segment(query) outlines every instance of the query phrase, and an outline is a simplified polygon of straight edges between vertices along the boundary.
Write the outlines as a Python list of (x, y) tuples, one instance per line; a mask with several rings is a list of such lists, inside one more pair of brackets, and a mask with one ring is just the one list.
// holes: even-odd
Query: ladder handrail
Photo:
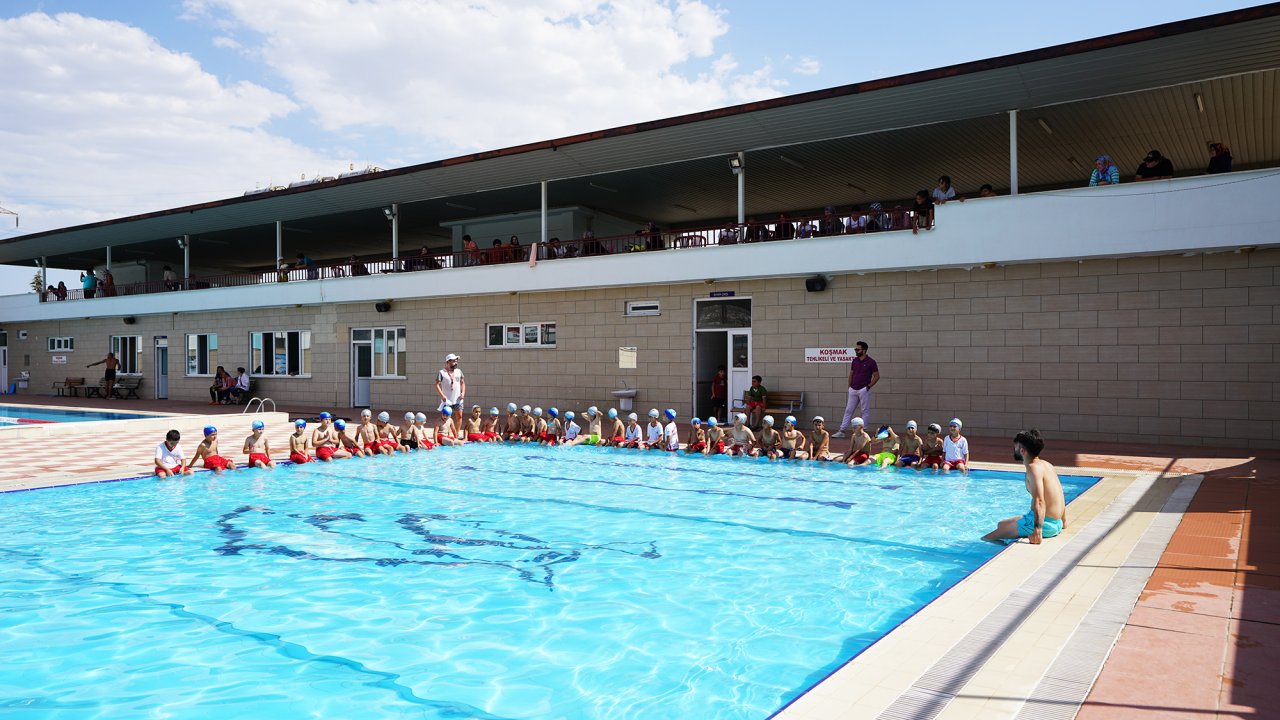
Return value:
[(272, 405), (272, 409), (270, 412), (276, 413), (277, 409), (276, 403), (270, 397), (264, 398), (254, 397), (249, 399), (242, 410), (242, 415), (248, 413), (250, 409), (254, 407), (255, 400), (258, 404), (254, 414), (263, 413), (267, 412), (264, 405), (269, 401)]

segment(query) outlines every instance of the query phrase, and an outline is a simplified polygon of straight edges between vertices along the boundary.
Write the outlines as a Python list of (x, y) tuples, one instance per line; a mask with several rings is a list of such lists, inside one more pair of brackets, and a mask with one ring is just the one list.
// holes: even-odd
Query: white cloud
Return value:
[(216, 47), (225, 49), (236, 50), (242, 49), (242, 44), (233, 38), (226, 36), (217, 36), (212, 40), (212, 44)]
[(294, 98), (316, 114), (321, 127), (334, 132), (381, 126), (421, 139), (442, 151), (488, 149), (776, 96), (784, 83), (773, 78), (769, 66), (742, 73), (729, 55), (713, 60), (711, 72), (697, 73), (688, 67), (713, 57), (716, 43), (729, 29), (722, 11), (695, 0), (630, 0), (552, 0), (535, 5), (517, 0), (385, 0), (354, 3), (343, 0), (188, 0), (187, 14), (208, 17), (219, 26), (231, 24), (262, 38), (256, 54), (287, 82)]
[(7, 207), (21, 213), (24, 233), (235, 195), (274, 175), (335, 168), (340, 163), (265, 131), (266, 124), (298, 109), (290, 98), (249, 82), (225, 83), (203, 70), (193, 57), (166, 49), (144, 32), (128, 25), (70, 14), (32, 14), (0, 21), (0, 87), (5, 99), (5, 121), (0, 127), (0, 196)]
[(792, 68), (792, 72), (802, 75), (809, 76), (818, 74), (821, 70), (821, 63), (816, 59), (808, 57), (802, 57)]

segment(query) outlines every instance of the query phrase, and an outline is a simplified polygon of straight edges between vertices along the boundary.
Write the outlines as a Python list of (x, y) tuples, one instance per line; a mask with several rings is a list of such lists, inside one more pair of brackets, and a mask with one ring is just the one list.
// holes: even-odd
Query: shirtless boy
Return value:
[(896, 463), (897, 467), (911, 467), (917, 465), (921, 460), (924, 441), (918, 434), (916, 421), (911, 420), (906, 423), (905, 433), (899, 439), (899, 453)]
[(864, 465), (870, 463), (869, 451), (871, 439), (865, 430), (864, 422), (861, 417), (856, 416), (851, 419), (850, 440), (849, 450), (841, 458), (850, 466)]
[(507, 407), (507, 412), (504, 423), (503, 434), (506, 441), (515, 441), (520, 439), (522, 421), (517, 413), (518, 409), (515, 403), (509, 403)]
[(579, 442), (588, 445), (597, 445), (601, 444), (602, 438), (602, 416), (596, 406), (590, 406), (586, 412), (586, 418), (587, 422), (584, 435), (579, 437)]
[(821, 416), (815, 416), (812, 421), (813, 425), (813, 429), (811, 433), (810, 455), (811, 459), (821, 461), (829, 461), (830, 440), (831, 436), (829, 432), (825, 429), (825, 419)]
[(530, 405), (525, 405), (520, 408), (520, 414), (518, 418), (519, 426), (519, 431), (518, 438), (520, 442), (533, 442), (536, 438), (536, 421), (532, 413), (532, 409)]
[(290, 451), (289, 460), (295, 464), (304, 464), (312, 460), (308, 452), (309, 440), (306, 434), (307, 422), (300, 418), (295, 421), (295, 432), (289, 436), (289, 441)]
[(378, 427), (372, 422), (372, 413), (368, 408), (361, 411), (361, 423), (355, 431), (356, 441), (363, 449), (364, 453), (369, 456), (393, 454), (391, 450), (382, 446), (379, 440)]
[(706, 447), (704, 453), (708, 455), (717, 455), (725, 453), (724, 430), (720, 425), (716, 417), (714, 416), (708, 418), (706, 423), (707, 427), (705, 434)]
[(447, 406), (440, 409), (439, 414), (440, 415), (439, 422), (435, 430), (437, 444), (443, 446), (458, 446), (465, 444), (465, 440), (457, 436), (456, 426), (452, 419), (453, 409)]
[(165, 440), (157, 445), (155, 455), (155, 465), (154, 474), (160, 477), (169, 477), (174, 475), (191, 474), (190, 466), (183, 467), (183, 462), (185, 454), (179, 444), (181, 434), (176, 430), (171, 430), (166, 433)]
[(319, 415), (320, 423), (312, 434), (311, 441), (316, 453), (316, 460), (328, 462), (335, 458), (349, 458), (350, 454), (343, 450), (338, 441), (332, 422), (332, 415), (328, 412), (323, 412)]
[(775, 421), (773, 415), (767, 415), (763, 417), (760, 433), (758, 437), (759, 453), (767, 457), (770, 462), (776, 460), (781, 439), (780, 434), (774, 429)]
[(1064, 495), (1057, 472), (1053, 465), (1039, 458), (1044, 446), (1044, 442), (1037, 429), (1020, 431), (1015, 437), (1013, 452), (1015, 460), (1024, 463), (1026, 488), (1031, 497), (1031, 506), (1029, 511), (1021, 517), (1008, 518), (999, 522), (997, 528), (981, 539), (1000, 544), (1006, 539), (1027, 538), (1030, 544), (1040, 544), (1042, 539), (1056, 537), (1066, 526), (1066, 511)]
[(941, 437), (941, 427), (936, 423), (931, 423), (927, 429), (927, 434), (922, 443), (922, 460), (916, 465), (918, 471), (927, 467), (932, 468), (935, 474), (944, 462), (944, 452), (943, 441)]
[(276, 466), (270, 457), (269, 440), (264, 436), (265, 424), (262, 420), (254, 420), (251, 425), (252, 434), (246, 437), (242, 452), (247, 453), (249, 459), (248, 466), (252, 468), (261, 467), (274, 470)]
[(212, 470), (218, 474), (225, 470), (235, 470), (236, 466), (232, 461), (218, 454), (218, 432), (215, 426), (206, 426), (203, 430), (204, 438), (197, 448), (187, 467), (188, 471), (198, 461), (203, 460), (203, 467)]
[(390, 423), (390, 414), (386, 411), (381, 411), (377, 417), (376, 426), (377, 441), (380, 447), (384, 450), (386, 454), (391, 455), (398, 451), (407, 451), (407, 449), (400, 445), (397, 439), (399, 432), (399, 428)]
[(879, 449), (872, 457), (872, 464), (881, 469), (895, 465), (898, 458), (899, 439), (891, 426), (885, 425), (880, 428), (872, 442), (878, 445)]
[(960, 470), (963, 474), (968, 475), (969, 449), (968, 440), (961, 435), (962, 423), (959, 418), (954, 418), (949, 422), (948, 434), (943, 443), (944, 451), (944, 460), (942, 467), (943, 473), (949, 473), (953, 469)]
[(491, 442), (502, 440), (499, 430), (499, 411), (497, 407), (491, 407), (489, 411), (489, 415), (484, 421), (482, 425), (482, 432), (486, 441)]
[[(365, 457), (366, 453), (363, 451), (358, 443), (345, 433), (346, 425), (345, 420), (339, 419), (334, 422), (334, 427), (335, 435), (340, 446), (351, 457)], [(339, 456), (335, 452), (335, 457)]]
[(753, 457), (758, 456), (755, 434), (746, 426), (747, 416), (742, 413), (736, 413), (735, 422), (729, 434), (730, 441), (725, 452), (730, 456), (737, 455), (745, 455)]
[(415, 435), (419, 444), (419, 448), (428, 451), (434, 449), (435, 443), (430, 436), (431, 434), (427, 425), (427, 416), (422, 412), (417, 412), (414, 417), (414, 425)]
[(465, 427), (465, 438), (470, 442), (486, 442), (488, 439), (484, 432), (483, 427), (484, 421), (482, 409), (479, 405), (475, 405), (471, 408), (471, 412), (464, 423)]
[(608, 425), (602, 439), (602, 444), (607, 445), (618, 446), (623, 442), (625, 435), (625, 427), (623, 422), (618, 416), (618, 412), (615, 408), (611, 408), (607, 411)]
[(706, 454), (706, 435), (703, 429), (701, 419), (695, 417), (690, 420), (690, 435), (685, 450), (687, 454), (700, 453)]
[(414, 451), (418, 450), (420, 446), (418, 433), (415, 425), (416, 417), (414, 412), (406, 412), (404, 416), (404, 423), (398, 430), (397, 437), (398, 445), (408, 451)]
[(793, 461), (805, 459), (809, 456), (804, 451), (806, 440), (803, 434), (796, 429), (797, 419), (793, 416), (787, 416), (784, 421), (784, 425), (780, 434), (780, 445), (778, 449), (779, 457)]

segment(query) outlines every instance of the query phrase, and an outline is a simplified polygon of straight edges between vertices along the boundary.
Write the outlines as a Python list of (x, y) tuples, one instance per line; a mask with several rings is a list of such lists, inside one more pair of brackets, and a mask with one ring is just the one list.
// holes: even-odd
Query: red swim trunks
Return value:
[(484, 433), (467, 433), (466, 439), (470, 442), (482, 442), (488, 439), (488, 434)]
[(964, 460), (957, 460), (955, 461), (947, 461), (942, 463), (942, 469), (959, 469), (966, 468), (966, 464)]
[(501, 436), (496, 432), (489, 431), (482, 434), (486, 440), (492, 441), (501, 439)]
[[(182, 474), (182, 466), (178, 465), (173, 467), (169, 469), (170, 475), (178, 475)], [(162, 475), (163, 469), (159, 467), (155, 467), (155, 475)]]
[(861, 463), (869, 460), (869, 454), (865, 452), (861, 452), (854, 455), (850, 462), (855, 463)]
[(380, 441), (375, 441), (373, 442), (364, 444), (363, 447), (364, 451), (369, 454), (379, 454), (381, 449), (381, 445)]
[(625, 436), (614, 436), (611, 441), (615, 446), (621, 446), (625, 440)]
[(249, 464), (252, 468), (255, 464), (268, 465), (271, 461), (269, 456), (263, 453), (254, 452), (249, 454)]
[(218, 455), (207, 455), (204, 460), (204, 468), (212, 470), (226, 470), (231, 468), (234, 464), (228, 459)]
[(388, 438), (380, 440), (379, 443), (382, 447), (386, 447), (390, 449), (395, 450), (399, 447), (399, 443), (395, 439)]
[(310, 462), (311, 458), (306, 454), (296, 451), (291, 452), (289, 457), (290, 461), (296, 464), (303, 464)]
[(943, 465), (943, 455), (926, 455), (920, 464), (923, 467), (932, 467), (937, 468)]
[(706, 442), (693, 442), (695, 443), (688, 444), (686, 448), (686, 452), (692, 453), (697, 452), (701, 452), (705, 450), (706, 446)]
[(316, 456), (319, 461), (330, 461), (336, 451), (336, 448), (329, 446), (316, 448)]
[(725, 451), (725, 445), (723, 441), (717, 441), (713, 449), (713, 454), (723, 454)]

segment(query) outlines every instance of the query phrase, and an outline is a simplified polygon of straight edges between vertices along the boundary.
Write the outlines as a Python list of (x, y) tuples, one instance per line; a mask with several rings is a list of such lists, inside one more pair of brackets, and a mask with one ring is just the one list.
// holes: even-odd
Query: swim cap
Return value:
[(949, 425), (953, 425), (959, 428), (963, 427), (962, 421), (958, 418), (954, 418), (950, 421)]
[(774, 417), (770, 415), (766, 415), (763, 419), (763, 422), (765, 425), (772, 426), (774, 425), (775, 421)]
[(794, 425), (797, 423), (797, 419), (793, 416), (788, 415), (783, 422), (790, 425)]
[(553, 407), (548, 409), (548, 414), (554, 418), (559, 416), (559, 412), (557, 408)]
[(390, 416), (387, 411), (382, 411), (377, 416), (379, 421), (384, 422), (389, 422)]
[(678, 413), (673, 409), (666, 409), (664, 413), (667, 419), (672, 420), (676, 418)]
[(542, 407), (535, 407), (532, 414), (536, 417), (541, 417), (543, 413)]
[(745, 423), (747, 419), (746, 415), (742, 413), (735, 414), (736, 421), (740, 423)]
[(825, 422), (825, 419), (821, 416), (814, 416), (813, 421), (814, 422)]
[(447, 417), (451, 416), (453, 413), (452, 408), (448, 406), (444, 406), (440, 411), (441, 414)]
[(214, 426), (204, 426), (203, 433), (206, 437), (213, 434), (217, 432), (217, 428)]
[(299, 418), (294, 423), (296, 427), (302, 428), (306, 427), (307, 423), (304, 419)]
[(702, 422), (699, 418), (695, 417), (691, 419), (690, 423), (693, 425), (700, 425), (703, 423)]
[(713, 416), (708, 418), (707, 423), (708, 425), (713, 427), (718, 425), (718, 421), (716, 417)]
[(906, 428), (909, 429), (916, 429), (917, 425), (916, 421), (912, 420), (911, 420), (906, 423)]
[(480, 410), (481, 408), (481, 406), (477, 404), (474, 404), (471, 409), (474, 410)]
[(496, 407), (491, 407), (489, 411), (490, 415), (495, 416), (499, 415), (499, 409)]
[(878, 439), (887, 439), (890, 435), (888, 425), (884, 426), (881, 426), (877, 432), (876, 437)]
[(865, 425), (865, 421), (859, 417), (854, 417), (851, 422), (852, 425), (860, 427)]
[(530, 412), (532, 408), (528, 405), (524, 405), (521, 409), (523, 412), (528, 413)]
[(328, 412), (326, 411), (319, 414), (319, 418), (322, 420), (327, 419), (332, 419), (332, 415)]
[(564, 416), (566, 420), (571, 420), (575, 417), (575, 413), (572, 411), (566, 411), (566, 412)]
[(618, 412), (616, 408), (610, 408), (607, 412), (607, 416), (612, 419), (617, 418)]
[(629, 421), (638, 421), (638, 416), (636, 413), (632, 412), (627, 416)]
[(366, 408), (366, 409), (362, 410), (361, 415), (363, 417), (371, 417), (372, 413), (371, 410)]
[(508, 412), (513, 413), (517, 411), (517, 405), (513, 402), (508, 404), (507, 408)]
[(941, 426), (936, 423), (931, 423), (927, 429), (934, 432), (941, 432)]
[(649, 411), (648, 415), (652, 418), (658, 418), (659, 416), (659, 411), (655, 408)]
[(339, 430), (344, 430), (346, 426), (346, 421), (342, 419), (338, 419), (334, 421), (334, 426)]
[(416, 422), (426, 422), (427, 418), (424, 412), (417, 412), (414, 418)]
[(260, 420), (256, 420), (251, 423), (251, 428), (255, 430), (264, 429), (266, 424)]
[(415, 418), (414, 412), (406, 412), (404, 416), (405, 419), (410, 422), (413, 422)]
[(599, 412), (597, 406), (591, 406), (587, 409), (587, 413), (594, 416)]

